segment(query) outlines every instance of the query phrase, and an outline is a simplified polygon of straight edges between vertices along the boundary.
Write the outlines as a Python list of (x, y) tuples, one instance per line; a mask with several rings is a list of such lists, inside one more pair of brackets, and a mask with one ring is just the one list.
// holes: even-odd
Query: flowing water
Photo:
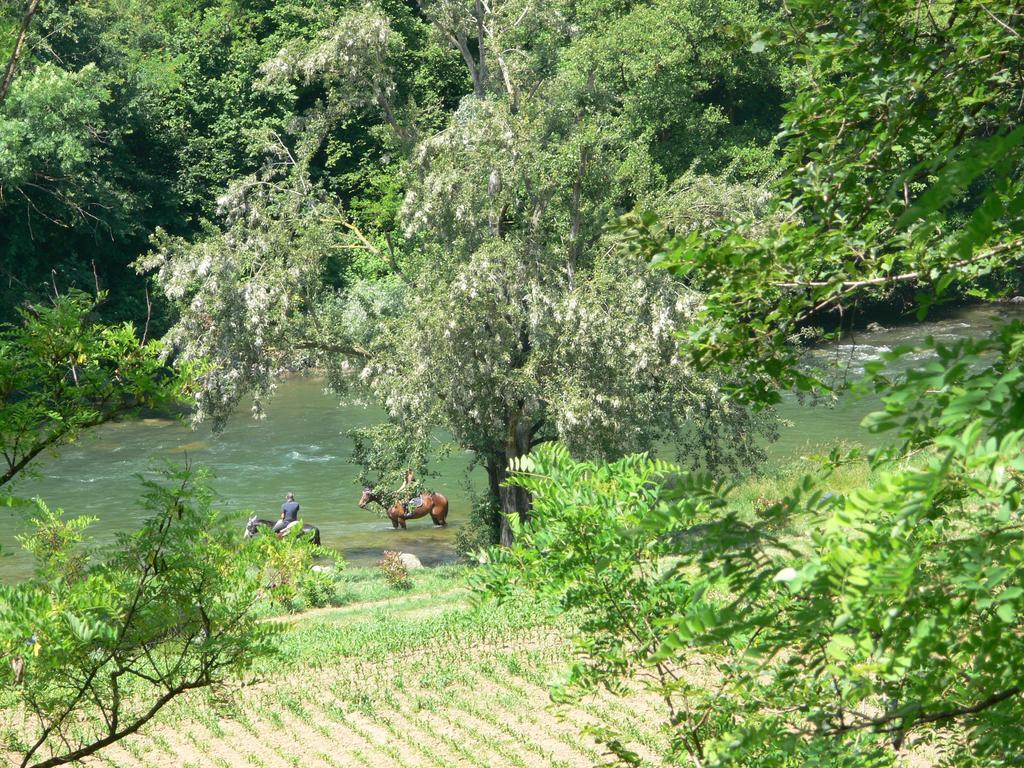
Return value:
[[(38, 476), (18, 483), (12, 491), (23, 497), (40, 496), (51, 506), (100, 519), (91, 531), (97, 544), (111, 543), (116, 533), (136, 528), (146, 515), (137, 502), (141, 489), (137, 475), (151, 473), (155, 462), (186, 460), (214, 471), (219, 508), (238, 513), (240, 536), (244, 510), (275, 519), (285, 493), (292, 490), (301, 504), (303, 520), (320, 527), (324, 545), (340, 550), (351, 562), (365, 564), (378, 560), (384, 548), (413, 552), (427, 563), (453, 559), (456, 532), (467, 518), (471, 489), (481, 489), (485, 481), (479, 468), (467, 481), (468, 453), (454, 454), (432, 465), (439, 476), (430, 483), (450, 499), (449, 527), (435, 530), (427, 517), (410, 522), (407, 531), (396, 531), (375, 511), (358, 509), (357, 468), (349, 462), (352, 447), (346, 431), (381, 421), (381, 412), (354, 406), (339, 406), (337, 398), (324, 392), (321, 379), (299, 376), (283, 383), (269, 405), (267, 419), (256, 423), (243, 408), (217, 436), (207, 426), (194, 430), (174, 420), (152, 419), (114, 424), (98, 428), (54, 458), (43, 459), (35, 467)], [(819, 361), (855, 376), (862, 372), (864, 364), (897, 345), (918, 341), (929, 335), (946, 340), (986, 333), (998, 320), (1024, 316), (1024, 309), (1014, 305), (966, 307), (934, 321), (860, 333), (814, 352)], [(778, 410), (790, 424), (783, 428), (779, 441), (769, 448), (770, 465), (779, 465), (807, 451), (835, 441), (866, 442), (868, 438), (858, 425), (863, 417), (877, 406), (873, 401), (846, 396), (833, 406), (812, 406), (788, 400)], [(28, 575), (32, 564), (13, 537), (24, 529), (25, 508), (0, 512), (0, 580), (13, 581)]]

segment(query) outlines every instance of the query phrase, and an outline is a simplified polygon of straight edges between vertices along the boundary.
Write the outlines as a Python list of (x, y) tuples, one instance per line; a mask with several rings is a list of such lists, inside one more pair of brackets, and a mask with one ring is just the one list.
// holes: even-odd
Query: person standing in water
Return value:
[(292, 492), (288, 492), (284, 503), (281, 508), (281, 513), (279, 521), (273, 526), (273, 532), (277, 533), (285, 529), (288, 525), (297, 521), (300, 507)]

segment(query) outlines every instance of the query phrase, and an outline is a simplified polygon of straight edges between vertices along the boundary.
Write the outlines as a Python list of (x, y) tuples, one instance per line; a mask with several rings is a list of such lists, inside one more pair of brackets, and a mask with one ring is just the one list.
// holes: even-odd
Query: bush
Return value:
[(496, 503), (490, 494), (475, 495), (471, 500), (470, 513), (466, 524), (457, 531), (455, 545), (456, 550), (461, 557), (470, 562), (479, 562), (483, 552), (498, 542), (500, 527), (500, 512)]
[(273, 603), (293, 608), (300, 595), (300, 581), (312, 565), (313, 551), (308, 542), (292, 536), (281, 538), (263, 533), (250, 540), (250, 546), (258, 552), (263, 565), (262, 584), (262, 591)]
[(215, 687), (249, 672), (255, 663), (276, 655), (276, 627), (256, 620), (252, 610), (260, 588), (261, 552), (239, 546), (237, 525), (210, 507), (211, 493), (198, 472), (168, 468), (157, 481), (146, 481), (145, 505), (151, 516), (137, 532), (118, 535), (117, 546), (102, 559), (82, 560), (83, 520), (65, 520), (41, 504), (32, 531), (21, 540), (37, 560), (36, 576), (16, 585), (0, 585), (0, 695), (10, 727), (0, 737), (23, 753), (21, 765), (43, 767), (76, 762), (138, 731), (173, 698), (192, 690)]
[[(266, 532), (260, 532), (248, 544), (257, 551), (263, 564), (262, 592), (273, 603), (290, 611), (300, 611), (308, 607), (318, 607), (336, 603), (337, 591), (337, 573), (345, 568), (346, 563), (341, 554), (327, 548), (312, 546), (307, 539), (290, 536), (279, 538)], [(331, 560), (331, 568), (327, 570), (313, 571), (314, 558), (327, 558)]]
[(378, 563), (386, 581), (392, 588), (402, 590), (410, 589), (412, 585), (411, 579), (408, 570), (399, 553), (395, 551), (385, 551), (382, 558)]
[(321, 607), (339, 604), (338, 595), (338, 585), (337, 570), (344, 566), (344, 561), (340, 561), (334, 568), (316, 571), (310, 570), (301, 577), (299, 584), (300, 596), (309, 607)]

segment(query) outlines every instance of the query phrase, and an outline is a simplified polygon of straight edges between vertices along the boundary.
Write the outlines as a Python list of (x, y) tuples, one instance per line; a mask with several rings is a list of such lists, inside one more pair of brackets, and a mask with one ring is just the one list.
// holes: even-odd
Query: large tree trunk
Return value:
[(494, 516), (489, 522), (493, 525), (495, 530), (500, 533), (503, 523), (503, 518), (501, 510), (501, 485), (505, 478), (506, 474), (507, 460), (504, 454), (500, 453), (489, 454), (486, 460), (486, 467), (488, 478), (489, 495), (493, 506)]
[[(503, 546), (510, 546), (514, 538), (508, 520), (513, 517), (524, 523), (528, 518), (530, 507), (530, 497), (525, 489), (503, 485), (500, 489), (500, 505), (502, 516), (499, 543)], [(530, 433), (528, 425), (518, 421), (509, 427), (506, 448), (506, 461), (502, 469), (501, 481), (504, 482), (510, 462), (528, 454), (530, 446)]]
[(23, 14), (13, 49), (4, 72), (3, 78), (0, 82), (0, 105), (5, 100), (12, 84), (17, 66), (32, 19), (39, 7), (39, 0), (30, 0)]

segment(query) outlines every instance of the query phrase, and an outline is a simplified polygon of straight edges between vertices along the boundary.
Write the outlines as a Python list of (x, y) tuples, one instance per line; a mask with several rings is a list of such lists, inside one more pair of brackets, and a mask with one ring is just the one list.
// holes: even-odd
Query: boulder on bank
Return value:
[(413, 554), (404, 552), (399, 554), (399, 558), (408, 570), (423, 568), (423, 564), (417, 556)]

